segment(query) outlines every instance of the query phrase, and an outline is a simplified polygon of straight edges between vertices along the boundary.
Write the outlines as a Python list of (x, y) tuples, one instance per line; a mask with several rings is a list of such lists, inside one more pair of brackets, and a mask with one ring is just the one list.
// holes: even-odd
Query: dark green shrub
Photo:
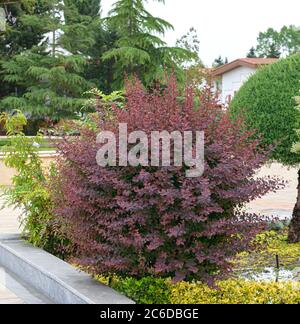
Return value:
[(134, 278), (116, 279), (112, 279), (110, 286), (114, 289), (122, 293), (135, 301), (140, 304), (168, 304), (170, 301), (171, 290), (170, 289), (171, 281), (169, 280), (151, 277), (146, 277), (139, 280)]
[(232, 102), (230, 109), (233, 114), (236, 115), (241, 112), (245, 115), (247, 126), (256, 129), (263, 135), (264, 139), (263, 143), (270, 145), (277, 144), (272, 158), (287, 164), (293, 164), (299, 162), (300, 158), (299, 154), (290, 152), (293, 145), (299, 138), (296, 131), (299, 127), (299, 110), (296, 109), (296, 103), (294, 98), (299, 94), (300, 68), (300, 54), (296, 54), (266, 67), (260, 70), (247, 81), (237, 94)]

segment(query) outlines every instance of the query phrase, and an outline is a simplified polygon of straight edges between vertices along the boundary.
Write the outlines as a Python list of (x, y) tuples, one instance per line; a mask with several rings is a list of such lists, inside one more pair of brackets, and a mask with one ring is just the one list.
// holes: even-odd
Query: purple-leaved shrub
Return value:
[(57, 216), (66, 226), (68, 236), (76, 246), (78, 263), (96, 274), (141, 277), (147, 276), (172, 277), (175, 281), (184, 280), (200, 280), (209, 282), (216, 278), (227, 274), (231, 269), (230, 259), (237, 253), (250, 248), (252, 238), (261, 230), (264, 223), (259, 216), (244, 213), (241, 207), (254, 199), (281, 188), (282, 184), (277, 178), (254, 178), (255, 174), (266, 160), (268, 153), (259, 149), (259, 140), (253, 138), (253, 133), (245, 130), (242, 120), (232, 121), (228, 113), (221, 108), (208, 89), (204, 90), (197, 104), (192, 91), (187, 88), (184, 101), (178, 100), (177, 84), (172, 77), (163, 93), (155, 91), (149, 94), (143, 88), (138, 80), (126, 84), (126, 103), (124, 109), (113, 107), (114, 117), (104, 120), (99, 118), (98, 129), (117, 132), (119, 123), (127, 123), (129, 132), (137, 130), (145, 131), (150, 137), (150, 131), (205, 131), (205, 171), (203, 176), (196, 178), (186, 178), (186, 167), (101, 167), (96, 164), (96, 152), (101, 146), (96, 143), (96, 132), (89, 129), (82, 129), (80, 138), (75, 141), (66, 139), (60, 146), (61, 158), (58, 167), (58, 176), (54, 181), (52, 191), (55, 202)]

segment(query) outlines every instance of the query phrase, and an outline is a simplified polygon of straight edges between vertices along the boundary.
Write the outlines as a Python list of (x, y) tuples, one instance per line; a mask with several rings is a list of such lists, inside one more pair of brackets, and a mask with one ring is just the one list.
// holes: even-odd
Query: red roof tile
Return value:
[(217, 68), (212, 71), (213, 78), (214, 77), (219, 76), (236, 68), (239, 67), (243, 66), (257, 68), (260, 66), (274, 63), (279, 59), (271, 58), (241, 58)]

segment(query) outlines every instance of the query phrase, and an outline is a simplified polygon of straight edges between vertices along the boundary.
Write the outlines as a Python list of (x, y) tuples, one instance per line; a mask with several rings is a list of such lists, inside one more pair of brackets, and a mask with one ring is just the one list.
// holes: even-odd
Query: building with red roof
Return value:
[(220, 100), (224, 105), (228, 105), (236, 93), (241, 87), (248, 78), (252, 75), (260, 68), (267, 65), (275, 63), (279, 59), (269, 58), (241, 58), (229, 63), (214, 69), (211, 74), (214, 82), (214, 86), (215, 90), (220, 96)]

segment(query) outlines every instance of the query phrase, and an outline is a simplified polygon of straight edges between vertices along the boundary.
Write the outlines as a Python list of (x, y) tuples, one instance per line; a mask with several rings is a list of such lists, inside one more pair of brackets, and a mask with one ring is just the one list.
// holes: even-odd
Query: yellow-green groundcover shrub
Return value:
[(218, 283), (218, 289), (214, 289), (202, 284), (181, 282), (175, 285), (171, 290), (170, 302), (173, 304), (300, 304), (300, 283), (293, 282), (283, 283), (274, 283), (246, 281), (242, 280), (238, 281), (234, 280), (229, 280)]
[(253, 242), (257, 247), (256, 251), (252, 252), (246, 251), (237, 255), (235, 259), (232, 261), (235, 266), (235, 273), (243, 273), (243, 269), (251, 269), (253, 273), (262, 269), (275, 267), (276, 261), (276, 256), (278, 256), (281, 268), (288, 270), (293, 270), (296, 268), (300, 268), (300, 243), (292, 244), (288, 244), (288, 231), (286, 227), (282, 230), (278, 231), (268, 231), (257, 235)]
[(279, 283), (271, 282), (258, 282), (233, 279), (217, 282), (215, 288), (211, 288), (205, 284), (182, 282), (174, 284), (169, 280), (148, 277), (138, 280), (131, 278), (121, 279), (123, 278), (114, 277), (109, 280), (105, 278), (97, 277), (101, 282), (107, 284), (140, 304), (300, 304), (300, 283), (296, 282), (283, 282)]
[[(258, 282), (251, 280), (240, 279), (239, 277), (217, 282), (215, 289), (204, 284), (197, 282), (191, 283), (185, 282), (181, 282), (174, 284), (169, 280), (161, 278), (146, 277), (141, 279), (112, 277), (108, 279), (100, 276), (96, 279), (122, 293), (140, 304), (300, 304), (300, 283), (295, 281), (285, 282)], [(300, 244), (289, 244), (287, 240), (287, 229), (277, 231), (269, 231), (261, 233), (254, 239), (253, 243), (258, 247), (254, 253), (246, 252), (239, 254), (234, 261), (236, 272), (238, 276), (239, 270), (251, 268), (258, 273), (262, 269), (275, 266), (275, 255), (279, 257), (281, 267), (288, 269), (294, 269), (299, 267), (300, 253)]]

